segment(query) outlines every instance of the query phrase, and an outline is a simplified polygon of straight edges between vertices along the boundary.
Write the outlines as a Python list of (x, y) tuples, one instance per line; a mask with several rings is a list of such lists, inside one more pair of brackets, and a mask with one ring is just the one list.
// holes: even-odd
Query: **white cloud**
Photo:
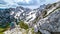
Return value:
[(20, 0), (20, 2), (23, 2), (28, 3), (32, 0)]
[[(5, 5), (1, 4), (0, 3), (0, 7), (10, 7), (21, 6), (17, 4), (19, 3), (24, 6), (24, 5), (27, 6), (25, 5), (29, 6), (29, 5), (33, 6), (31, 5), (35, 6), (36, 5), (37, 6), (42, 4), (46, 4), (55, 2), (60, 1), (60, 0), (1, 0), (5, 2), (7, 3)], [(2, 1), (0, 0), (0, 2)]]
[(21, 1), (23, 0), (12, 0), (16, 3)]
[(25, 0), (26, 3), (28, 3), (32, 0)]

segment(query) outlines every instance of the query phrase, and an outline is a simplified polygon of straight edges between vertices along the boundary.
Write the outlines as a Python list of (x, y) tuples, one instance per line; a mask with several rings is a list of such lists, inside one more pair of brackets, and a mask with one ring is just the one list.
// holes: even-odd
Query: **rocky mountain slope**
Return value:
[[(34, 32), (38, 32), (38, 31), (41, 32), (42, 34), (51, 34), (51, 32), (60, 32), (60, 25), (59, 24), (60, 24), (60, 18), (59, 18), (60, 17), (60, 2), (54, 3), (52, 4), (45, 5), (45, 4), (36, 9), (34, 9), (33, 10), (28, 8), (24, 8), (20, 6), (15, 8), (9, 8), (9, 9), (0, 9), (0, 26), (3, 26), (3, 27), (6, 26), (7, 23), (11, 23), (11, 22), (14, 22), (15, 24), (21, 20), (24, 21), (25, 23), (28, 24), (29, 28), (32, 27), (34, 28)], [(13, 30), (15, 30), (14, 28)], [(16, 23), (15, 22), (16, 22)], [(3, 25), (4, 24), (4, 25)]]
[[(49, 5), (45, 8), (46, 11), (47, 11), (47, 14), (44, 16), (42, 15), (43, 18), (39, 19), (39, 17), (38, 18), (39, 20), (36, 22), (37, 25), (36, 25), (37, 30), (38, 30), (43, 33), (42, 34), (51, 34), (51, 32), (60, 32), (60, 25), (59, 24), (60, 24), (60, 18), (59, 18), (60, 17), (60, 2), (59, 2)], [(48, 6), (50, 6), (48, 7)], [(51, 7), (49, 8), (49, 7)]]

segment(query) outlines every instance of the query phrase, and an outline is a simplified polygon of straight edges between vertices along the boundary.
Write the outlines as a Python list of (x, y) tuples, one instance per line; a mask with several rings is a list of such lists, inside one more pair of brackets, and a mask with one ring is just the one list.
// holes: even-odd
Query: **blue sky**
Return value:
[(60, 0), (0, 0), (0, 8), (5, 8), (14, 7), (21, 6), (33, 8), (38, 7), (41, 5), (46, 4), (53, 3), (58, 1)]

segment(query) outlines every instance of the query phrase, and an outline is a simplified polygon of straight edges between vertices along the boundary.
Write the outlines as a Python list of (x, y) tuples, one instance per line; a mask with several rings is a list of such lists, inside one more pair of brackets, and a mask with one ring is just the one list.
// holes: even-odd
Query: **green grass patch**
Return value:
[(0, 34), (5, 34), (2, 32), (0, 32)]
[(25, 21), (20, 21), (19, 23), (20, 27), (24, 29), (28, 29), (29, 28), (27, 24), (25, 23), (23, 22)]
[(1, 28), (0, 27), (0, 32), (2, 32), (6, 29)]
[(0, 27), (0, 34), (4, 34), (2, 33), (10, 28), (10, 24), (8, 22), (5, 27), (4, 25), (3, 27), (3, 23)]
[(6, 29), (0, 28), (0, 29), (0, 34), (3, 34), (3, 31)]

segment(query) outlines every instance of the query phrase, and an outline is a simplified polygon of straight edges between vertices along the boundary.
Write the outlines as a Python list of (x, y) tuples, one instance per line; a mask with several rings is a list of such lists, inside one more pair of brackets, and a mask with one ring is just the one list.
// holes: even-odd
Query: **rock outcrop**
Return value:
[[(42, 34), (47, 34), (48, 33), (48, 34), (51, 34), (51, 32), (60, 32), (60, 18), (59, 17), (60, 17), (60, 4), (59, 3), (56, 4), (56, 6), (55, 6), (56, 8), (53, 7), (52, 9), (48, 10), (48, 12), (47, 12), (48, 14), (45, 15), (46, 17), (43, 18), (41, 19), (38, 22), (36, 22), (37, 23), (37, 29), (39, 29), (40, 32), (42, 32)], [(49, 13), (50, 10), (50, 13)], [(54, 4), (53, 4), (54, 5)], [(54, 9), (53, 8), (54, 8)], [(47, 15), (47, 16), (46, 15)]]

